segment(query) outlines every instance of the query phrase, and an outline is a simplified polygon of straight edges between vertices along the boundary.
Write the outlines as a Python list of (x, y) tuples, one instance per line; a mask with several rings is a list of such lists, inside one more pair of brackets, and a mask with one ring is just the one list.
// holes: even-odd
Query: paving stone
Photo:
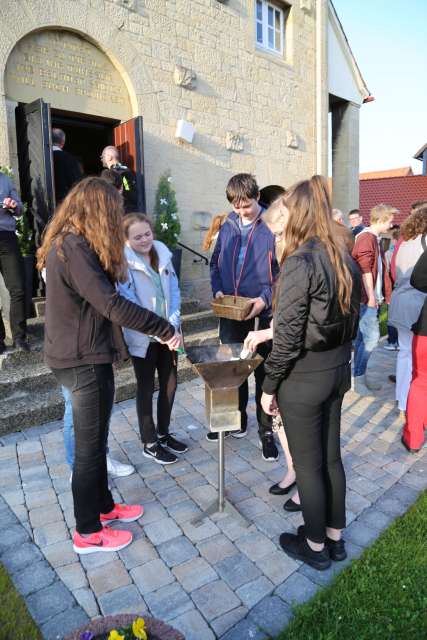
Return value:
[(238, 550), (235, 546), (224, 534), (221, 534), (198, 543), (197, 547), (201, 555), (212, 565), (217, 563), (240, 552)]
[(49, 488), (44, 491), (31, 492), (25, 494), (25, 501), (28, 509), (30, 510), (35, 509), (39, 507), (46, 507), (57, 503), (57, 496), (53, 488)]
[(72, 633), (77, 628), (84, 626), (90, 619), (83, 609), (75, 605), (74, 607), (68, 610), (60, 613), (52, 618), (41, 627), (41, 631), (43, 635), (44, 640), (56, 640), (63, 637), (67, 634)]
[[(50, 545), (43, 548), (43, 554), (48, 561), (54, 568), (67, 565), (75, 562), (78, 558), (77, 554), (74, 551), (70, 540)], [(102, 554), (93, 554), (97, 556)]]
[(253, 580), (261, 575), (261, 570), (242, 553), (238, 553), (215, 564), (215, 569), (223, 580), (234, 590), (243, 585)]
[(361, 513), (365, 509), (371, 506), (371, 501), (368, 499), (351, 490), (347, 490), (346, 497), (346, 505), (348, 509), (357, 514)]
[(243, 536), (236, 541), (236, 546), (252, 560), (256, 561), (273, 552), (276, 550), (276, 546), (263, 534), (258, 532), (250, 533)]
[(56, 570), (59, 577), (70, 590), (73, 591), (79, 588), (85, 587), (88, 585), (85, 572), (83, 571), (82, 567), (79, 562), (76, 562), (71, 564), (60, 567), (59, 566)]
[(374, 491), (378, 488), (375, 483), (362, 476), (358, 475), (352, 478), (348, 481), (348, 485), (352, 490), (361, 495), (365, 496)]
[(282, 598), (286, 602), (291, 605), (298, 605), (303, 603), (310, 599), (317, 591), (319, 587), (317, 583), (312, 582), (309, 578), (298, 572), (294, 572), (276, 589), (275, 594)]
[(184, 490), (179, 487), (172, 489), (169, 488), (164, 490), (157, 493), (157, 497), (160, 502), (166, 507), (171, 507), (171, 506), (188, 499), (188, 494)]
[(9, 506), (21, 505), (25, 503), (24, 495), (22, 489), (16, 489), (16, 490), (4, 492), (2, 494), (3, 499), (6, 501)]
[[(8, 460), (12, 459), (16, 459), (17, 452), (15, 444), (12, 444), (8, 445), (0, 446), (0, 461)], [(4, 439), (2, 438), (1, 437), (0, 441)]]
[(13, 548), (13, 553), (10, 549), (6, 549), (1, 557), (1, 561), (11, 575), (36, 562), (42, 561), (42, 555), (37, 547), (33, 543), (24, 541), (23, 543), (18, 543), (16, 547)]
[(221, 640), (241, 640), (245, 639), (256, 640), (269, 640), (267, 635), (262, 631), (260, 630), (259, 623), (255, 623), (254, 621), (249, 619), (245, 619), (240, 622), (230, 630), (226, 634), (222, 636)]
[(49, 508), (43, 507), (32, 509), (29, 513), (29, 519), (33, 528), (38, 528), (53, 523), (63, 520), (63, 513), (58, 504), (51, 504)]
[(211, 537), (220, 533), (220, 531), (218, 527), (215, 523), (208, 519), (206, 519), (199, 525), (195, 526), (188, 521), (182, 524), (182, 526), (184, 533), (192, 542), (196, 543)]
[(132, 584), (127, 586), (121, 587), (105, 594), (101, 595), (98, 600), (101, 611), (104, 616), (127, 613), (138, 614), (142, 615), (146, 609), (146, 605), (137, 588), (135, 585)]
[(303, 575), (312, 581), (322, 586), (328, 585), (335, 577), (338, 574), (350, 563), (350, 557), (346, 560), (341, 562), (333, 562), (328, 570), (319, 571), (303, 563), (300, 567), (297, 572)]
[(157, 550), (160, 556), (169, 567), (173, 567), (186, 562), (198, 555), (198, 551), (194, 545), (184, 536), (179, 536), (158, 546)]
[(188, 474), (184, 476), (180, 476), (176, 478), (177, 483), (192, 494), (192, 490), (207, 484), (206, 479), (198, 472), (194, 471), (194, 472)]
[(168, 474), (174, 478), (190, 473), (194, 470), (188, 460), (184, 460), (178, 459), (177, 463), (166, 467), (165, 470)]
[(243, 606), (240, 606), (225, 614), (217, 618), (210, 623), (217, 637), (222, 637), (228, 630), (232, 628), (246, 616), (248, 612), (247, 608)]
[(282, 507), (283, 499), (280, 506), (281, 512), (268, 514), (268, 516), (262, 515), (254, 519), (257, 529), (270, 538), (274, 538), (278, 536), (282, 533), (287, 530), (288, 524), (288, 520)]
[(39, 547), (43, 547), (69, 539), (69, 533), (64, 521), (43, 525), (44, 526), (34, 529), (34, 540)]
[(144, 526), (145, 533), (152, 543), (157, 546), (178, 536), (182, 536), (182, 532), (172, 518), (163, 518)]
[(385, 497), (389, 498), (393, 498), (397, 499), (408, 507), (415, 502), (419, 494), (419, 490), (397, 483), (392, 487), (385, 493)]
[[(158, 554), (152, 543), (143, 538), (134, 541), (126, 548), (119, 552), (120, 557), (124, 563), (125, 567), (129, 570), (153, 560), (158, 558)], [(165, 544), (171, 544), (171, 542)]]
[(401, 502), (398, 498), (388, 497), (384, 495), (375, 502), (375, 508), (379, 509), (379, 510), (392, 515), (396, 517), (403, 514), (407, 509), (407, 505)]
[(175, 480), (171, 476), (166, 473), (157, 475), (148, 478), (147, 477), (145, 481), (148, 487), (154, 492), (162, 491), (168, 488), (176, 486)]
[(374, 505), (374, 506), (367, 509), (363, 511), (361, 515), (358, 517), (358, 521), (363, 523), (373, 529), (380, 531), (382, 531), (386, 528), (393, 522), (394, 518), (393, 514), (387, 514), (381, 511)]
[(98, 568), (110, 563), (119, 559), (118, 552), (111, 552), (109, 553), (97, 553), (86, 555), (82, 555), (78, 556), (83, 567), (88, 571)]
[(249, 613), (248, 618), (261, 627), (261, 629), (269, 635), (274, 637), (278, 635), (289, 622), (292, 616), (292, 609), (278, 597), (273, 595), (265, 598), (256, 605)]
[(165, 621), (170, 621), (195, 608), (192, 601), (179, 584), (175, 582), (162, 588), (155, 592), (146, 595), (145, 600), (153, 616)]
[(379, 534), (378, 529), (372, 529), (362, 522), (355, 521), (346, 529), (345, 534), (345, 538), (351, 542), (358, 545), (363, 547), (367, 546), (371, 544), (375, 541)]
[(219, 578), (215, 570), (201, 557), (195, 557), (188, 561), (175, 567), (172, 571), (175, 576), (186, 592), (191, 592)]
[(401, 478), (400, 482), (405, 485), (419, 490), (424, 490), (427, 486), (427, 479), (424, 475), (413, 473), (407, 473)]
[(31, 595), (26, 599), (26, 603), (31, 614), (35, 621), (38, 625), (42, 624), (54, 616), (62, 612), (75, 606), (75, 600), (65, 586), (59, 580), (49, 586), (42, 589)]
[(250, 609), (275, 589), (273, 583), (264, 576), (261, 576), (236, 590), (236, 594), (247, 608)]
[(208, 484), (204, 484), (204, 485), (196, 487), (191, 490), (191, 498), (203, 509), (207, 508), (211, 503), (218, 499), (218, 492), (213, 486)]
[(17, 546), (30, 540), (30, 537), (25, 529), (18, 523), (15, 515), (12, 510), (8, 509), (5, 513), (0, 515), (0, 525), (3, 532), (7, 527), (8, 535), (6, 536), (2, 535), (0, 539), (0, 554), (10, 547), (17, 548)]
[(33, 563), (14, 575), (13, 580), (15, 586), (23, 596), (27, 596), (32, 593), (50, 585), (57, 577), (55, 573), (45, 560), (41, 560), (41, 561)]
[(98, 597), (103, 594), (129, 584), (132, 582), (128, 572), (125, 568), (121, 560), (114, 560), (102, 566), (87, 571), (87, 577), (90, 585), (96, 597)]
[(192, 519), (201, 514), (201, 510), (199, 508), (196, 503), (191, 500), (187, 500), (167, 508), (170, 516), (174, 519), (177, 524), (181, 524), (187, 521)]
[(73, 591), (73, 595), (76, 599), (79, 604), (84, 610), (91, 619), (99, 615), (100, 611), (98, 605), (92, 592), (89, 588), (81, 588)]
[(279, 584), (298, 569), (299, 565), (298, 563), (290, 558), (281, 550), (276, 550), (256, 561), (257, 566), (261, 569), (264, 575), (275, 585)]
[(183, 614), (172, 620), (173, 627), (180, 631), (184, 634), (186, 640), (215, 640), (215, 636), (199, 612), (194, 609)]
[(28, 512), (25, 506), (26, 505), (15, 505), (10, 507), (13, 512), (21, 523), (28, 521)]
[(227, 517), (222, 519), (218, 520), (217, 525), (221, 530), (230, 540), (234, 542), (238, 539), (252, 532), (256, 531), (255, 525), (244, 526), (238, 521), (232, 517)]
[(227, 585), (224, 581), (220, 580), (203, 586), (192, 593), (192, 599), (205, 618), (210, 621), (235, 608), (241, 604), (239, 599)]
[(164, 586), (174, 581), (175, 579), (171, 572), (161, 558), (146, 563), (131, 570), (130, 573), (139, 590), (143, 596)]

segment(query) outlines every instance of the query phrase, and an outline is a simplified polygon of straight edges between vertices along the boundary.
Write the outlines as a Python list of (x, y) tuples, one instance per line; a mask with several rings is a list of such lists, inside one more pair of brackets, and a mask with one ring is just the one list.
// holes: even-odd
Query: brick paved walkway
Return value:
[[(139, 523), (130, 524), (136, 541), (121, 553), (78, 557), (72, 550), (70, 536), (74, 523), (68, 466), (64, 463), (61, 423), (52, 423), (3, 437), (0, 441), (0, 525), (9, 535), (0, 539), (0, 560), (5, 564), (46, 639), (58, 638), (97, 615), (121, 612), (151, 613), (181, 630), (188, 640), (246, 640), (263, 640), (278, 633), (290, 621), (292, 604), (306, 601), (347, 563), (335, 563), (327, 572), (317, 572), (288, 558), (278, 547), (279, 533), (295, 529), (302, 521), (300, 514), (287, 514), (283, 509), (284, 498), (269, 495), (268, 487), (283, 476), (283, 458), (276, 465), (261, 460), (252, 410), (249, 434), (245, 440), (226, 439), (226, 481), (229, 497), (252, 524), (246, 530), (228, 518), (208, 521), (196, 529), (189, 521), (216, 496), (217, 467), (215, 446), (205, 441), (204, 392), (200, 379), (179, 386), (174, 412), (174, 432), (190, 443), (190, 450), (174, 465), (164, 468), (143, 457), (136, 422), (134, 400), (116, 405), (111, 425), (110, 444), (112, 456), (135, 465), (138, 473), (112, 482), (117, 501), (144, 502), (145, 514)], [(393, 386), (387, 382), (377, 398), (346, 394), (343, 416), (343, 445), (348, 484), (348, 527), (345, 534), (350, 559), (358, 556), (395, 518), (406, 510), (427, 483), (427, 447), (416, 455), (409, 455), (400, 444), (401, 425), (392, 398)], [(372, 374), (384, 381), (393, 370), (395, 355), (378, 349), (371, 361)]]

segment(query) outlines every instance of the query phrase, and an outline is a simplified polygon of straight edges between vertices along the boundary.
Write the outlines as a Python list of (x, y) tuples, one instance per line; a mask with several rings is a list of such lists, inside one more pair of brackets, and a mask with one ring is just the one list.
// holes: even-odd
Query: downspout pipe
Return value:
[(316, 43), (316, 80), (315, 84), (316, 88), (316, 170), (317, 174), (326, 174), (327, 168), (327, 124), (328, 102), (328, 83), (327, 60), (327, 50), (328, 0), (316, 0), (316, 31), (315, 35)]

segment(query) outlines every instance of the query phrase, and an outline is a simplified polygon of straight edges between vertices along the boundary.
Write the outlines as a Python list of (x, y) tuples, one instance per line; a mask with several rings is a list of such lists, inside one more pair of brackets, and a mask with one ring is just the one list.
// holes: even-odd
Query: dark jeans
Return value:
[[(219, 332), (220, 342), (224, 344), (243, 343), (248, 333), (254, 330), (254, 319), (245, 321), (238, 321), (221, 318)], [(264, 412), (261, 406), (262, 386), (265, 376), (264, 361), (254, 371), (256, 387), (255, 397), (256, 401), (256, 413), (260, 438), (267, 432), (272, 432), (272, 418)], [(241, 415), (241, 427), (246, 428), (248, 419), (246, 410), (248, 402), (248, 381), (246, 380), (239, 388), (239, 408)], [(257, 353), (262, 356), (265, 360), (270, 352), (272, 343), (270, 341), (259, 345), (258, 344)], [(259, 325), (259, 329), (267, 329), (270, 325), (270, 320), (260, 318)]]
[[(150, 342), (145, 358), (132, 356), (133, 365), (137, 382), (137, 393), (136, 404), (139, 427), (142, 441), (144, 444), (157, 442), (158, 436), (168, 435), (172, 409), (177, 385), (177, 375), (176, 352), (170, 351), (168, 347), (157, 342)], [(157, 404), (157, 431), (153, 418), (153, 399), (155, 375), (156, 369), (158, 374), (159, 388)]]
[[(10, 323), (13, 340), (25, 339), (26, 334), (25, 298), (23, 274), (23, 262), (18, 243), (17, 238), (15, 233), (10, 231), (0, 231), (0, 270), (3, 276), (5, 283), (10, 295)], [(5, 336), (5, 328), (0, 312), (0, 342), (4, 342)]]
[(108, 487), (106, 459), (106, 445), (109, 423), (114, 397), (114, 377), (111, 363), (110, 364), (86, 365), (65, 369), (54, 369), (53, 371), (60, 384), (70, 391), (72, 403), (75, 440), (75, 456), (72, 481), (72, 489), (77, 532), (81, 534), (92, 533), (101, 530), (100, 513), (109, 513), (114, 507), (113, 499)]
[(292, 374), (280, 385), (278, 393), (278, 402), (294, 464), (304, 520), (306, 536), (311, 540), (318, 543), (325, 542), (326, 527), (341, 529), (345, 527), (345, 499), (346, 487), (345, 474), (341, 459), (340, 442), (341, 409), (344, 394), (350, 388), (351, 364), (345, 364), (331, 370), (307, 373)]

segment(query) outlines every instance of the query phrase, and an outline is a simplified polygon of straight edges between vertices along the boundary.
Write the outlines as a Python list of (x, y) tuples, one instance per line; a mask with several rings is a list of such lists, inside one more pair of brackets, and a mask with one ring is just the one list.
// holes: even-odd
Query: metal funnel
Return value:
[(209, 389), (229, 389), (238, 388), (248, 377), (252, 372), (264, 359), (256, 353), (254, 357), (243, 360), (239, 357), (244, 345), (240, 344), (234, 344), (214, 346), (197, 346), (186, 348), (186, 354), (195, 369), (205, 382)]

